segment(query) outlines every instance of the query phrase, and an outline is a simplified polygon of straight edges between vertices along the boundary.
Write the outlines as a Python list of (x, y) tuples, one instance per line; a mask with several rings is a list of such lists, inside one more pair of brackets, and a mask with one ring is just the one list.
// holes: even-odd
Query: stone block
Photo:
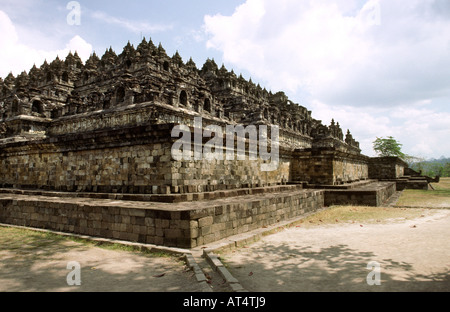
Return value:
[(156, 228), (155, 231), (155, 235), (158, 237), (163, 237), (164, 235), (164, 229), (160, 228)]
[(199, 235), (199, 229), (197, 228), (192, 228), (188, 230), (185, 231), (189, 231), (188, 234), (190, 238), (197, 238)]
[(143, 209), (129, 209), (129, 214), (130, 216), (141, 217), (145, 217), (146, 215), (145, 210)]
[(224, 223), (218, 223), (216, 224), (212, 224), (211, 227), (211, 232), (215, 233), (218, 232), (219, 232), (225, 229), (226, 228), (226, 224)]
[(178, 220), (177, 223), (179, 228), (183, 230), (187, 230), (191, 228), (191, 221), (187, 220)]
[(222, 278), (228, 283), (230, 284), (234, 283), (237, 284), (240, 282), (235, 278), (231, 275), (231, 274), (225, 267), (221, 266), (219, 266), (218, 268), (217, 266), (217, 271)]
[(218, 267), (223, 267), (223, 265), (222, 263), (215, 254), (209, 253), (205, 254), (204, 253), (205, 258), (209, 264), (213, 269), (215, 271), (217, 271)]
[(144, 220), (144, 225), (148, 227), (154, 227), (155, 225), (155, 220), (152, 218), (146, 217)]
[(154, 237), (154, 244), (157, 245), (164, 245), (164, 238), (159, 236), (155, 236), (157, 237)]
[(213, 233), (206, 235), (202, 235), (203, 239), (203, 244), (207, 244), (211, 243), (215, 241), (215, 235)]
[(210, 234), (211, 234), (211, 226), (204, 226), (200, 228), (200, 235), (203, 236)]
[(141, 225), (145, 225), (145, 217), (134, 217), (134, 222), (132, 222), (133, 224), (143, 226)]
[(244, 292), (245, 290), (242, 286), (241, 284), (237, 283), (230, 283), (229, 285), (232, 291), (235, 292)]
[(209, 216), (201, 218), (198, 220), (198, 226), (201, 227), (212, 225), (214, 220), (212, 216)]
[(165, 229), (164, 232), (164, 236), (167, 238), (177, 238), (182, 237), (182, 230), (180, 229)]

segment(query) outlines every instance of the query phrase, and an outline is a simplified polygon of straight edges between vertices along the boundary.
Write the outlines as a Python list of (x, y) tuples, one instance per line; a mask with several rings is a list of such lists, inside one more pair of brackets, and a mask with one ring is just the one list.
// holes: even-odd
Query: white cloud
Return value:
[(33, 65), (39, 66), (46, 60), (51, 61), (58, 56), (62, 59), (64, 59), (70, 51), (77, 52), (82, 60), (85, 61), (92, 52), (92, 45), (86, 42), (84, 39), (77, 35), (72, 38), (69, 42), (65, 44), (64, 48), (56, 50), (48, 50), (36, 49), (26, 45), (21, 42), (15, 27), (8, 15), (2, 11), (0, 11), (0, 32), (2, 35), (0, 38), (0, 76), (4, 77), (10, 73), (11, 71), (15, 76), (23, 71), (29, 71)]
[(329, 125), (332, 119), (339, 122), (344, 134), (345, 135), (349, 129), (355, 139), (360, 142), (360, 148), (362, 149), (362, 153), (369, 156), (375, 156), (372, 146), (373, 141), (378, 137), (387, 136), (391, 135), (398, 139), (397, 135), (401, 131), (396, 131), (393, 127), (390, 120), (384, 110), (380, 111), (372, 108), (363, 108), (365, 109), (349, 106), (337, 106), (328, 105), (319, 101), (313, 100), (309, 108), (312, 110), (313, 117), (322, 120), (322, 124)]
[(443, 72), (442, 68), (450, 66), (448, 55), (450, 47), (450, 20), (433, 18), (438, 14), (433, 8), (431, 0), (370, 0), (358, 9), (357, 2), (332, 0), (312, 1), (284, 0), (277, 1), (261, 0), (248, 0), (230, 16), (205, 16), (205, 28), (210, 37), (206, 46), (222, 51), (225, 62), (250, 71), (254, 76), (267, 82), (270, 88), (295, 92), (302, 88), (320, 100), (345, 105), (382, 105), (403, 104), (410, 100), (421, 100), (444, 94), (450, 95), (450, 72)]
[(410, 154), (423, 157), (427, 157), (432, 154), (436, 158), (442, 155), (448, 154), (448, 141), (450, 137), (450, 112), (435, 111), (435, 109), (411, 105), (409, 106), (401, 106), (393, 108), (392, 116), (396, 116), (395, 121), (402, 125), (400, 133), (398, 135)]
[(327, 105), (319, 101), (313, 101), (310, 107), (313, 113), (313, 117), (321, 119), (324, 124), (329, 125), (332, 118), (339, 122), (344, 133), (349, 129), (356, 140), (360, 142), (362, 153), (369, 156), (375, 156), (373, 149), (373, 141), (378, 137), (383, 137), (392, 136), (402, 144), (402, 149), (404, 153), (414, 156), (427, 158), (432, 157), (438, 158), (442, 155), (448, 155), (449, 153), (447, 141), (450, 136), (450, 112), (440, 112), (434, 109), (423, 107), (420, 103), (416, 105), (400, 106), (389, 108), (381, 108), (342, 106)]
[(62, 55), (64, 58), (71, 50), (72, 52), (76, 51), (81, 59), (84, 61), (88, 59), (92, 53), (93, 51), (93, 46), (87, 42), (82, 38), (80, 36), (76, 35), (71, 39), (63, 50), (57, 52), (58, 55)]
[(141, 33), (139, 32), (148, 33), (146, 32), (152, 33), (170, 30), (174, 26), (171, 24), (151, 24), (146, 22), (136, 21), (132, 21), (122, 18), (118, 18), (99, 11), (90, 13), (93, 18), (109, 24), (113, 24), (128, 30), (134, 33)]
[(450, 135), (450, 108), (442, 103), (448, 103), (450, 99), (450, 50), (450, 6), (446, 0), (371, 0), (362, 2), (355, 0), (320, 0), (316, 1), (296, 0), (247, 0), (230, 16), (205, 16), (204, 29), (209, 36), (207, 47), (221, 51), (225, 62), (239, 70), (245, 70), (273, 91), (284, 90), (291, 96), (306, 95), (310, 104), (300, 103), (311, 109), (315, 118), (322, 119), (324, 124), (329, 124), (332, 118), (340, 122), (345, 132), (348, 127), (356, 139), (360, 141), (364, 154), (373, 155), (372, 142), (377, 137), (392, 135), (404, 145), (404, 152), (414, 155), (433, 157), (450, 154), (448, 139)]

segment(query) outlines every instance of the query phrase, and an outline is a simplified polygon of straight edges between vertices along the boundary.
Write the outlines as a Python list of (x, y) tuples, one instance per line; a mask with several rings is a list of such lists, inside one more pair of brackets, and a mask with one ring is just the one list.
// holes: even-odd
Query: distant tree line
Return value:
[(409, 164), (410, 168), (416, 171), (421, 171), (423, 176), (424, 175), (432, 177), (438, 176), (443, 177), (450, 177), (450, 158), (442, 158), (438, 159), (427, 160), (421, 160), (415, 161)]

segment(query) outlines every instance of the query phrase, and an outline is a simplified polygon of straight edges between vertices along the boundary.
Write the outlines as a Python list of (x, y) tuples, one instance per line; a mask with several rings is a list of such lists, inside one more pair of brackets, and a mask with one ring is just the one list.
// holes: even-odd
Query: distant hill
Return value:
[(442, 156), (438, 159), (433, 159), (435, 158), (426, 161), (426, 162), (437, 163), (441, 163), (446, 164), (444, 163), (450, 162), (450, 158), (447, 158), (443, 156)]
[(432, 177), (438, 176), (445, 177), (450, 177), (450, 158), (446, 158), (445, 156), (442, 156), (438, 159), (433, 159), (415, 162), (409, 165), (411, 169), (418, 171), (422, 171), (422, 174)]

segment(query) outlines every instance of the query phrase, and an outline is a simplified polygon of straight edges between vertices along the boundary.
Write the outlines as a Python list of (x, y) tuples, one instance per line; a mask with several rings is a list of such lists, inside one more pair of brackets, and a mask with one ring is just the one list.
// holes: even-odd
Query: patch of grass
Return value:
[(64, 238), (45, 232), (37, 232), (18, 228), (0, 227), (0, 245), (5, 249), (17, 249), (25, 247), (32, 248), (46, 247), (52, 244), (63, 241)]
[(435, 208), (450, 207), (450, 191), (448, 190), (405, 190), (402, 194), (399, 200), (396, 205), (399, 206), (425, 207), (430, 208)]
[(131, 252), (136, 252), (147, 255), (151, 257), (165, 257), (170, 258), (174, 256), (169, 253), (161, 251), (156, 251), (138, 246), (110, 242), (104, 241), (97, 241), (78, 237), (74, 237), (68, 236), (66, 239), (82, 244), (89, 247), (99, 247), (104, 249), (116, 251)]
[(440, 183), (432, 183), (434, 190), (404, 190), (397, 204), (397, 206), (425, 207), (430, 208), (435, 208), (450, 207), (450, 178), (441, 178)]
[[(44, 260), (57, 254), (67, 251), (71, 248), (82, 248), (83, 246), (78, 247), (76, 246), (71, 246), (65, 242), (68, 241), (63, 237), (58, 236), (51, 233), (27, 230), (25, 229), (5, 227), (0, 227), (0, 244), (1, 248), (0, 251), (4, 251), (7, 257), (12, 257), (19, 263), (22, 261)], [(0, 259), (2, 259), (1, 254)]]
[[(170, 254), (162, 251), (154, 251), (136, 246), (105, 242), (86, 239), (80, 237), (59, 235), (54, 233), (48, 232), (35, 231), (31, 230), (11, 227), (0, 227), (0, 246), (2, 246), (2, 250), (6, 250), (18, 252), (25, 255), (28, 254), (33, 254), (43, 256), (50, 255), (50, 253), (62, 252), (71, 248), (90, 248), (97, 247), (109, 250), (140, 253), (150, 257), (174, 257)], [(73, 242), (78, 244), (78, 246), (74, 245), (66, 244), (68, 242)]]
[(450, 191), (450, 178), (440, 178), (440, 182), (438, 183), (431, 183), (431, 184), (436, 191), (443, 191), (447, 190)]
[(302, 227), (311, 227), (323, 225), (338, 224), (361, 223), (359, 224), (378, 223), (383, 223), (390, 222), (395, 220), (400, 221), (417, 218), (423, 216), (426, 209), (419, 209), (384, 207), (349, 206), (332, 206), (330, 208), (309, 216), (304, 219), (300, 222)]

